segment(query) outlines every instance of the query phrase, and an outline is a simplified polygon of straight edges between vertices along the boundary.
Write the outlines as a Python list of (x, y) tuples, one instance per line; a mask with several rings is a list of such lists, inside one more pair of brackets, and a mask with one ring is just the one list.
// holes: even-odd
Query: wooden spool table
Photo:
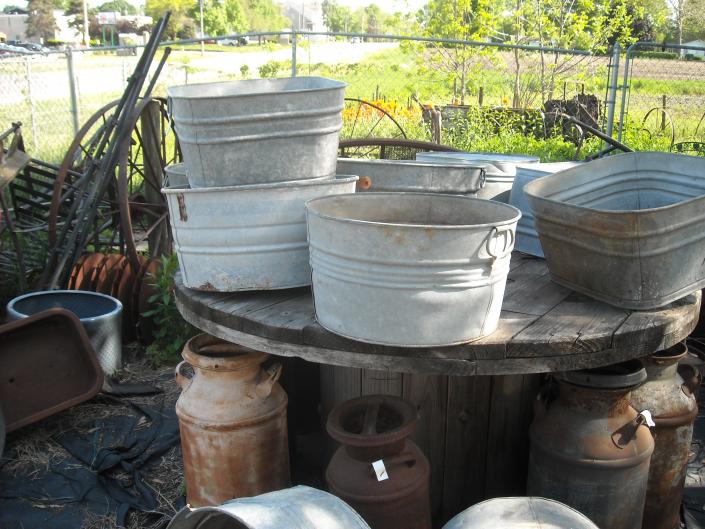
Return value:
[(648, 355), (685, 339), (698, 322), (701, 294), (692, 294), (659, 310), (633, 311), (616, 308), (574, 292), (551, 281), (545, 261), (514, 252), (497, 331), (482, 339), (459, 346), (426, 348), (401, 348), (366, 344), (337, 336), (316, 323), (311, 288), (233, 293), (213, 293), (187, 289), (176, 276), (176, 304), (185, 319), (203, 331), (232, 342), (285, 357), (298, 357), (321, 365), (321, 414), (324, 419), (335, 404), (356, 396), (379, 393), (402, 396), (418, 405), (421, 420), (414, 438), (432, 463), (432, 503), (436, 519), (444, 520), (477, 501), (491, 497), (523, 494), (528, 456), (528, 427), (542, 373), (597, 367)]

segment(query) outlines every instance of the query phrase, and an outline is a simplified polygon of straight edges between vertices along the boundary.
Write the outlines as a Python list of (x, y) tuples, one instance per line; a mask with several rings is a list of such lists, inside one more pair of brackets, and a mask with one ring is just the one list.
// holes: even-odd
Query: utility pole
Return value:
[(88, 9), (87, 0), (83, 0), (83, 16), (84, 20), (83, 29), (83, 39), (85, 47), (90, 47), (90, 43), (89, 28), (90, 23), (88, 17)]
[(201, 54), (203, 57), (204, 53), (204, 22), (203, 18), (204, 8), (204, 0), (200, 0), (199, 5), (200, 3), (200, 25), (201, 47)]

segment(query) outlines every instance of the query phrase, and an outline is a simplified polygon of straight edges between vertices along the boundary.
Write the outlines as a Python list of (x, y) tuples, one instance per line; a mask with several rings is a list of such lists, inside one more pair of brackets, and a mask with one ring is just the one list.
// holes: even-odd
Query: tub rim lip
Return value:
[[(355, 224), (374, 227), (395, 227), (409, 229), (421, 229), (426, 230), (430, 229), (448, 231), (505, 226), (517, 223), (523, 214), (519, 209), (511, 205), (491, 200), (445, 193), (403, 192), (377, 192), (375, 193), (346, 193), (309, 199), (305, 203), (306, 213), (327, 220), (338, 222)], [(479, 203), (491, 202), (509, 210), (513, 210), (514, 215), (510, 219), (494, 222), (471, 224), (444, 225), (430, 224), (413, 224), (364, 220), (341, 216), (335, 216), (317, 211), (313, 208), (315, 202), (322, 200), (352, 196), (358, 196), (362, 198), (356, 200), (380, 199), (386, 197), (407, 197), (411, 196), (442, 197), (449, 197), (454, 200), (467, 200)]]
[[(331, 91), (344, 89), (349, 85), (346, 82), (321, 76), (299, 76), (293, 77), (262, 79), (233, 80), (175, 85), (167, 87), (167, 96), (174, 99), (195, 100), (217, 100), (246, 97), (259, 96), (257, 97), (278, 96), (284, 94), (307, 93), (311, 93), (323, 91)], [(285, 80), (289, 81), (293, 79), (303, 79), (310, 80), (325, 81), (326, 86), (320, 86), (288, 90), (282, 89), (270, 92), (252, 91), (235, 94), (202, 96), (197, 93), (192, 95), (178, 94), (178, 92), (183, 92), (186, 88), (201, 87), (208, 85), (220, 85), (245, 83), (253, 86), (257, 83), (261, 84), (267, 81), (283, 85)]]
[(7, 312), (15, 317), (22, 318), (26, 318), (31, 316), (31, 314), (26, 314), (15, 309), (16, 304), (28, 298), (37, 297), (44, 295), (61, 294), (70, 294), (74, 295), (78, 293), (84, 296), (95, 297), (99, 297), (110, 301), (116, 305), (111, 311), (95, 316), (86, 317), (82, 318), (76, 315), (81, 323), (88, 322), (92, 322), (104, 320), (121, 314), (123, 310), (123, 306), (119, 299), (113, 297), (105, 294), (91, 291), (81, 290), (72, 290), (64, 289), (62, 290), (43, 290), (27, 293), (16, 297), (10, 300), (6, 307)]
[(173, 194), (181, 194), (244, 191), (277, 191), (286, 188), (298, 188), (319, 185), (326, 185), (347, 184), (358, 181), (359, 177), (355, 175), (330, 175), (326, 176), (307, 179), (255, 184), (248, 184), (227, 186), (199, 187), (194, 188), (187, 185), (170, 186), (161, 188), (161, 193), (166, 195)]
[(446, 168), (467, 171), (485, 170), (487, 164), (481, 164), (475, 165), (460, 163), (436, 163), (428, 161), (418, 160), (406, 160), (376, 159), (348, 158), (338, 156), (337, 163), (341, 162), (346, 163), (351, 162), (355, 165), (361, 165), (369, 163), (373, 166), (390, 166), (388, 165), (407, 167), (421, 167)]

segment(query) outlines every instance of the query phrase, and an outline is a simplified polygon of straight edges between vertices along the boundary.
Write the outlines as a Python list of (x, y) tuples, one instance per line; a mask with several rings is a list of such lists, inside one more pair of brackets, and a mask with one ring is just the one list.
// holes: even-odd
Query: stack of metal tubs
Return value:
[(310, 199), (336, 194), (354, 192), (356, 177), (335, 178), (339, 133), (341, 126), (345, 83), (320, 77), (247, 80), (177, 86), (168, 89), (170, 107), (185, 163), (167, 168), (169, 184), (163, 190), (168, 202), (172, 231), (184, 283), (189, 288), (211, 291), (234, 291), (291, 288), (310, 284), (304, 203)]

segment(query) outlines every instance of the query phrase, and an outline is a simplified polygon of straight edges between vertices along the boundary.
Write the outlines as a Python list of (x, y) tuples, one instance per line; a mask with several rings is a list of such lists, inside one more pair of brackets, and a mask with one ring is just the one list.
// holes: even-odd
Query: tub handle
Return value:
[(282, 363), (276, 363), (265, 371), (266, 378), (258, 383), (257, 383), (255, 391), (257, 397), (263, 399), (268, 397), (271, 393), (273, 386), (276, 384), (280, 377), (282, 372)]
[[(509, 253), (511, 252), (507, 250), (513, 247), (515, 240), (515, 236), (514, 231), (510, 229), (501, 231), (495, 226), (493, 226), (486, 240), (486, 250), (493, 260), (505, 257)], [(501, 252), (499, 254), (495, 254), (491, 247), (490, 242), (498, 240), (502, 234), (508, 234), (508, 236), (504, 236), (504, 245)]]
[(182, 368), (189, 364), (185, 359), (176, 366), (175, 371), (175, 380), (178, 385), (182, 388), (182, 391), (186, 391), (190, 385), (192, 381), (192, 377), (187, 376), (181, 372)]

